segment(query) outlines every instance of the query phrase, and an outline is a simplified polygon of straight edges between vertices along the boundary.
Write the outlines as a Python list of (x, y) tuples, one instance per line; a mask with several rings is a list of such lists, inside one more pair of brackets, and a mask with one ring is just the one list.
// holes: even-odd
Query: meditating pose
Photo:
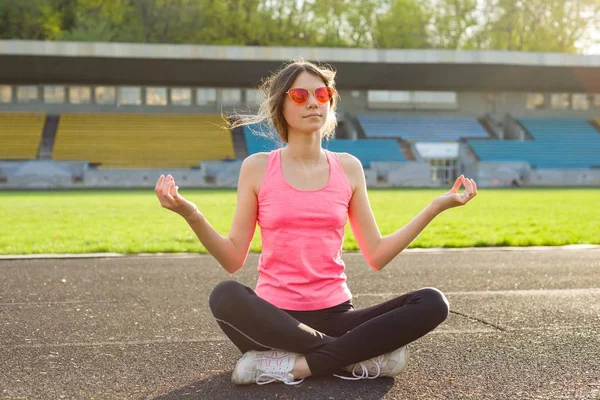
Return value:
[(257, 224), (261, 227), (262, 250), (258, 264), (259, 277), (255, 290), (230, 279), (219, 283), (210, 294), (209, 305), (217, 323), (243, 355), (234, 368), (231, 382), (238, 384), (281, 382), (295, 385), (310, 376), (335, 376), (345, 379), (371, 379), (383, 376), (394, 377), (405, 369), (409, 355), (407, 345), (430, 332), (448, 317), (449, 302), (438, 289), (426, 287), (367, 308), (355, 309), (346, 279), (342, 250), (345, 225), (348, 219), (365, 261), (375, 270), (381, 270), (410, 244), (437, 215), (450, 208), (464, 205), (477, 195), (476, 182), (461, 175), (448, 192), (434, 199), (406, 225), (390, 235), (381, 235), (368, 200), (365, 175), (360, 161), (351, 154), (331, 152), (322, 147), (322, 140), (332, 138), (337, 123), (335, 111), (339, 98), (335, 86), (333, 70), (300, 59), (287, 64), (262, 83), (265, 99), (256, 116), (241, 116), (232, 126), (264, 122), (273, 127), (284, 146), (276, 150), (250, 155), (242, 162), (238, 184), (237, 206), (229, 235), (224, 237), (214, 229), (196, 205), (181, 196), (172, 175), (159, 176), (155, 190), (162, 206), (179, 214), (185, 219), (203, 245), (225, 270), (232, 274), (244, 265)]

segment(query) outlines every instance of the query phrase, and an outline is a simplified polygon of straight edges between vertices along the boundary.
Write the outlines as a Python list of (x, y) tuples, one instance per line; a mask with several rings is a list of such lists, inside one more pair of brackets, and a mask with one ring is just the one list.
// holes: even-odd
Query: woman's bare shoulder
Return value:
[(269, 153), (265, 152), (259, 152), (248, 156), (243, 162), (243, 165), (245, 165), (251, 170), (260, 170), (266, 168), (268, 161)]
[(347, 177), (351, 184), (353, 190), (355, 189), (360, 181), (362, 173), (364, 174), (360, 160), (358, 158), (351, 154), (343, 152), (334, 153), (338, 158), (342, 166)]
[(260, 153), (255, 153), (249, 156), (243, 161), (242, 165), (240, 175), (252, 181), (252, 185), (256, 193), (258, 192), (266, 171), (269, 157), (269, 153), (265, 152), (258, 152)]
[(336, 154), (337, 156), (344, 168), (356, 168), (361, 164), (359, 159), (353, 155), (348, 153), (342, 152), (337, 152), (333, 154)]

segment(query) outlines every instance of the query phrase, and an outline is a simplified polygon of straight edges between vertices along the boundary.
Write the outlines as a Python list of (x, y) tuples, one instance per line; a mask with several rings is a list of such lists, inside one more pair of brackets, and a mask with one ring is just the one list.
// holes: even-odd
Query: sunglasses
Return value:
[[(303, 105), (308, 101), (310, 94), (308, 90), (303, 88), (291, 88), (286, 92), (294, 103), (298, 105)], [(335, 89), (330, 87), (325, 86), (317, 88), (313, 92), (313, 94), (318, 103), (324, 104), (330, 101), (333, 97), (335, 93)]]

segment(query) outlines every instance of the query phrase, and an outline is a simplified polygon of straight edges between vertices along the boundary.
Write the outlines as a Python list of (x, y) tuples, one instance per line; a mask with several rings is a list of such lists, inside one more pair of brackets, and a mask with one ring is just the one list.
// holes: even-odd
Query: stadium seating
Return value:
[(533, 167), (542, 169), (559, 168), (588, 168), (594, 166), (600, 166), (600, 134), (586, 119), (578, 118), (527, 117), (519, 120), (523, 127), (527, 129), (534, 139), (526, 141), (478, 140), (468, 141), (480, 160), (491, 162), (526, 161)]
[[(397, 141), (393, 139), (359, 139), (355, 140), (345, 139), (334, 139), (329, 141), (323, 140), (322, 146), (333, 152), (347, 152), (357, 157), (361, 162), (364, 168), (368, 168), (373, 161), (398, 162), (402, 162), (407, 161), (403, 152)], [(268, 152), (280, 147), (280, 144), (256, 133), (257, 132), (268, 132), (269, 127), (253, 125), (255, 126), (244, 126), (243, 128), (247, 149), (249, 155), (259, 152)]]
[(11, 112), (2, 112), (0, 115), (0, 160), (27, 160), (36, 159), (39, 146), (45, 121), (45, 113)]
[(475, 117), (463, 116), (416, 116), (373, 114), (363, 114), (358, 116), (359, 121), (367, 137), (382, 137), (401, 138), (407, 141), (441, 142), (448, 141), (456, 141), (462, 138), (488, 138), (488, 134)]
[(184, 115), (162, 114), (61, 114), (52, 159), (57, 160), (86, 160), (92, 164), (98, 164), (103, 168), (134, 168), (169, 167), (182, 168), (197, 167), (201, 161), (230, 159), (235, 158), (231, 133), (223, 128), (224, 122), (220, 115), (200, 115), (194, 114)]
[(282, 144), (263, 135), (270, 135), (271, 129), (267, 124), (261, 124), (259, 125), (254, 125), (244, 126), (242, 127), (248, 155), (260, 152), (268, 152), (280, 147)]
[(352, 154), (360, 160), (364, 168), (369, 168), (372, 162), (405, 162), (407, 160), (400, 146), (396, 140), (392, 139), (336, 139), (323, 142), (323, 147), (334, 152), (344, 152)]

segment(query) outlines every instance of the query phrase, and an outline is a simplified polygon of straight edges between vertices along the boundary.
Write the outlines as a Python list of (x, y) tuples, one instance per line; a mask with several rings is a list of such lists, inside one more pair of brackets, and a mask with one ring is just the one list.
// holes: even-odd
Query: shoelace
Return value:
[[(346, 380), (375, 379), (378, 378), (381, 372), (381, 368), (385, 358), (384, 356), (379, 356), (372, 360), (367, 360), (373, 362), (376, 368), (377, 372), (373, 375), (369, 375), (369, 370), (367, 366), (367, 361), (365, 361), (355, 364), (352, 370), (353, 377), (347, 377), (333, 374), (337, 377)], [(360, 374), (357, 374), (357, 367), (360, 367)]]
[[(263, 371), (256, 376), (256, 383), (259, 385), (263, 385), (275, 382), (276, 381), (280, 381), (288, 385), (296, 385), (302, 383), (304, 380), (304, 378), (290, 382), (288, 379), (289, 372), (282, 371), (274, 372), (267, 372)], [(264, 356), (257, 359), (259, 361), (266, 359), (270, 359), (273, 357), (264, 357)]]
[(270, 373), (264, 372), (256, 376), (256, 383), (259, 385), (263, 385), (271, 383), (276, 381), (280, 381), (288, 385), (296, 385), (302, 383), (304, 380), (304, 378), (290, 382), (287, 378), (288, 372), (282, 372), (281, 374), (275, 373)]

